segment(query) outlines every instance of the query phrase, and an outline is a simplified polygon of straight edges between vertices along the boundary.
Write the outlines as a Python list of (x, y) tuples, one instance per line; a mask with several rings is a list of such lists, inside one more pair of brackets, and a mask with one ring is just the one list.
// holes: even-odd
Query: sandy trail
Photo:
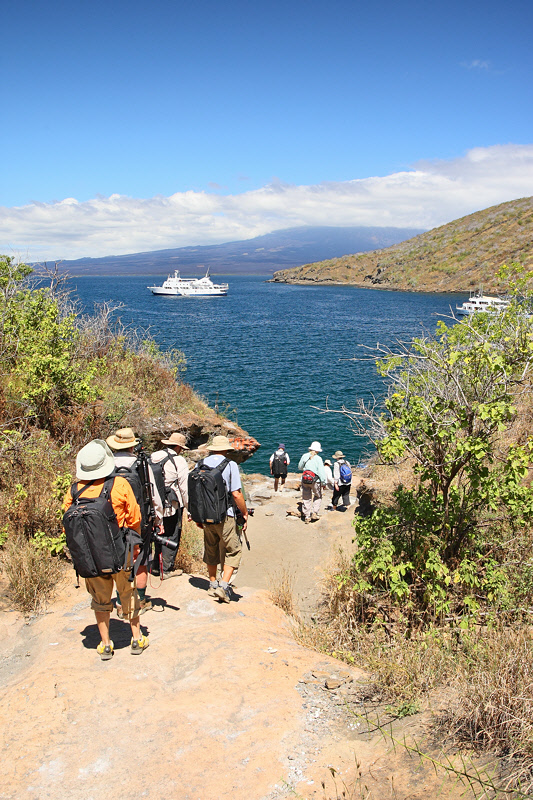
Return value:
[[(151, 645), (140, 657), (129, 653), (130, 627), (114, 617), (110, 627), (116, 650), (113, 660), (101, 662), (94, 651), (99, 639), (85, 588), (75, 590), (71, 575), (49, 612), (26, 623), (16, 612), (1, 612), (0, 624), (3, 646), (0, 664), (0, 741), (3, 758), (0, 798), (95, 800), (146, 798), (269, 800), (290, 796), (304, 798), (336, 798), (328, 766), (332, 764), (349, 784), (355, 777), (357, 759), (376, 800), (391, 796), (391, 776), (409, 789), (409, 798), (425, 797), (429, 788), (423, 773), (407, 772), (379, 734), (361, 736), (361, 725), (345, 706), (362, 672), (296, 644), (285, 615), (268, 600), (266, 568), (278, 568), (281, 561), (298, 567), (296, 588), (304, 608), (310, 609), (322, 565), (338, 540), (351, 541), (351, 514), (326, 514), (313, 526), (286, 519), (286, 509), (297, 500), (282, 494), (258, 507), (250, 529), (251, 548), (238, 575), (236, 598), (231, 604), (219, 604), (206, 595), (207, 581), (200, 576), (179, 576), (149, 590), (157, 609), (140, 618)], [(341, 688), (331, 691), (323, 686), (326, 677), (339, 677)]]

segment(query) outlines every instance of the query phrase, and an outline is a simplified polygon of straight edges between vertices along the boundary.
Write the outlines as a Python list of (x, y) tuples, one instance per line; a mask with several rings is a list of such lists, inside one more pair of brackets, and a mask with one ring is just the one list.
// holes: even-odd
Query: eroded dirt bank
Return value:
[[(274, 569), (284, 560), (298, 569), (297, 588), (305, 607), (320, 575), (320, 565), (338, 541), (351, 539), (351, 514), (325, 513), (318, 522), (307, 526), (285, 512), (296, 505), (296, 495), (289, 493), (263, 500), (250, 526), (251, 547), (238, 574), (235, 603), (219, 604), (206, 595), (207, 581), (203, 577), (183, 575), (149, 588), (156, 610), (142, 616), (144, 631), (150, 635), (150, 648), (138, 658), (129, 653), (129, 626), (114, 618), (110, 627), (116, 650), (113, 660), (101, 663), (94, 651), (99, 639), (85, 588), (76, 591), (71, 573), (50, 612), (27, 623), (15, 612), (2, 612), (0, 630), (3, 646), (0, 668), (1, 693), (0, 736), (3, 763), (0, 798), (13, 799), (97, 800), (143, 798), (269, 800), (290, 796), (316, 798), (337, 798), (328, 766), (332, 765), (350, 787), (360, 771), (375, 800), (391, 796), (392, 785), (400, 798), (425, 798), (435, 785), (433, 778), (405, 756), (392, 753), (389, 743), (377, 732), (362, 734), (362, 722), (349, 708), (362, 708), (359, 699), (362, 672), (296, 644), (284, 614), (272, 604), (264, 588), (266, 565)], [(338, 688), (326, 689), (327, 678), (337, 680)]]

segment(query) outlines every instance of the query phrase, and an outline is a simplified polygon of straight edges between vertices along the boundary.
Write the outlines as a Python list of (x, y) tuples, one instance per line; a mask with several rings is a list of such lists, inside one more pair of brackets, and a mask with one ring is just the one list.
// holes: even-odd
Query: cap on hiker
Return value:
[(214, 437), (211, 443), (207, 445), (206, 449), (212, 451), (221, 451), (230, 450), (234, 449), (232, 444), (226, 436), (220, 435)]
[(162, 444), (173, 446), (178, 446), (182, 448), (186, 448), (187, 444), (186, 437), (182, 434), (175, 432), (173, 432), (168, 439), (161, 439)]
[(135, 435), (133, 429), (128, 427), (115, 431), (117, 432), (106, 439), (108, 446), (115, 450), (127, 449), (135, 446), (140, 440)]
[(313, 450), (317, 452), (322, 452), (321, 444), (317, 441), (313, 441), (310, 446), (308, 450)]
[(90, 442), (81, 449), (77, 455), (76, 460), (76, 477), (80, 480), (93, 480), (107, 477), (114, 471), (115, 465), (114, 456), (112, 451), (104, 440), (97, 439)]
[(339, 450), (335, 452), (332, 457), (335, 459), (344, 458), (344, 453), (343, 455), (342, 451)]
[(282, 443), (280, 443), (278, 447), (278, 449), (283, 449), (283, 450), (285, 449), (285, 445)]
[(331, 466), (332, 464), (332, 462), (328, 459), (327, 458), (324, 462), (325, 465), (327, 465)]

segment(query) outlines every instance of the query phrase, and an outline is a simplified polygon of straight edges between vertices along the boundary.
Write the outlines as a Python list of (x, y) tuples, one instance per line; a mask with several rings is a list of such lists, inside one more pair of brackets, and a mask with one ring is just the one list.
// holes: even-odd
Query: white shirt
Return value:
[(334, 482), (338, 484), (343, 486), (348, 485), (342, 483), (340, 479), (340, 465), (344, 463), (350, 468), (349, 462), (344, 458), (342, 458), (335, 461), (334, 466)]
[(268, 463), (272, 464), (275, 455), (281, 455), (285, 454), (287, 466), (290, 464), (290, 459), (288, 453), (283, 449), (278, 449), (271, 455), (270, 460), (270, 462)]
[(165, 485), (173, 489), (178, 499), (177, 501), (172, 501), (171, 507), (165, 508), (164, 517), (172, 516), (180, 507), (187, 508), (188, 502), (188, 476), (189, 472), (186, 460), (183, 456), (179, 455), (171, 448), (166, 448), (162, 450), (154, 452), (151, 457), (154, 463), (160, 462), (167, 456), (172, 456), (164, 464), (163, 469), (165, 480)]

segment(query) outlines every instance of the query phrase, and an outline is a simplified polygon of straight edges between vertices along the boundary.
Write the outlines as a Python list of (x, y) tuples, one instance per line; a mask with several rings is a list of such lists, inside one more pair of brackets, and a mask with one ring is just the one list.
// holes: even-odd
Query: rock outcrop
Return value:
[(202, 416), (192, 413), (167, 417), (163, 419), (152, 420), (145, 430), (139, 432), (143, 437), (150, 448), (157, 447), (158, 442), (174, 431), (182, 433), (187, 437), (189, 448), (188, 457), (195, 461), (206, 456), (205, 445), (216, 435), (225, 435), (234, 443), (234, 449), (231, 453), (232, 459), (238, 463), (243, 463), (260, 448), (260, 443), (235, 423), (213, 412), (208, 415)]

